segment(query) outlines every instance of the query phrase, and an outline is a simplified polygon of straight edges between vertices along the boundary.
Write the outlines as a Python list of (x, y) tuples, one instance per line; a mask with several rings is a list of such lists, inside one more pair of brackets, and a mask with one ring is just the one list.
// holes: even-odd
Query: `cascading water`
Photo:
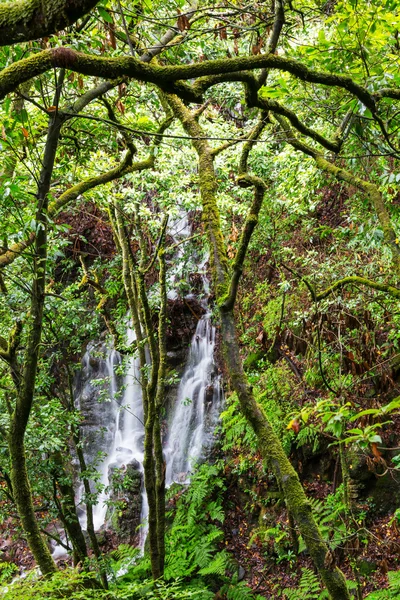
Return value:
[[(85, 418), (85, 438), (89, 432), (89, 439), (85, 446), (85, 452), (88, 462), (93, 464), (99, 451), (106, 456), (97, 467), (100, 492), (96, 503), (93, 507), (93, 520), (95, 530), (99, 530), (105, 523), (107, 514), (107, 500), (109, 499), (111, 478), (116, 469), (124, 469), (130, 464), (136, 471), (143, 472), (143, 447), (144, 431), (142, 397), (140, 382), (140, 368), (139, 359), (133, 357), (129, 359), (125, 376), (121, 387), (116, 371), (121, 364), (121, 355), (113, 349), (100, 348), (106, 355), (104, 360), (95, 359), (92, 355), (94, 348), (90, 346), (83, 359), (83, 376), (86, 383), (77, 388), (77, 403), (86, 416), (89, 408), (89, 421)], [(96, 375), (98, 379), (107, 379), (106, 401), (94, 404), (93, 399), (96, 395), (96, 389), (93, 385), (93, 379)], [(147, 498), (142, 485), (141, 522), (147, 519)], [(144, 526), (139, 532), (139, 546), (143, 549), (146, 535)], [(134, 330), (128, 327), (127, 334), (128, 346), (135, 340)], [(96, 437), (92, 431), (93, 427), (91, 421), (96, 421), (95, 430), (102, 429), (102, 435)], [(87, 526), (85, 511), (80, 519), (83, 527)], [(82, 496), (82, 489), (78, 496)], [(98, 348), (96, 354), (100, 353)]]
[(165, 448), (166, 468), (166, 486), (169, 487), (174, 482), (186, 483), (192, 464), (201, 458), (204, 452), (211, 444), (213, 426), (220, 411), (221, 395), (220, 378), (215, 376), (214, 352), (215, 346), (215, 329), (211, 323), (211, 315), (208, 311), (199, 321), (191, 343), (187, 364), (179, 386), (177, 401), (173, 414)]
[[(93, 508), (94, 526), (97, 531), (104, 525), (107, 517), (107, 501), (109, 497), (112, 474), (116, 469), (123, 469), (130, 464), (143, 474), (143, 450), (144, 432), (142, 398), (140, 383), (140, 367), (138, 358), (130, 358), (122, 388), (116, 372), (121, 363), (121, 356), (115, 350), (91, 345), (84, 356), (82, 374), (77, 386), (76, 400), (86, 417), (84, 426), (85, 452), (88, 464), (95, 464), (99, 450), (106, 457), (97, 467), (101, 490), (97, 503)], [(207, 306), (208, 282), (204, 273), (206, 260), (196, 267), (202, 277), (204, 293), (203, 308), (206, 312), (199, 320), (190, 347), (188, 359), (182, 376), (164, 444), (166, 464), (166, 485), (176, 482), (187, 483), (193, 462), (200, 460), (213, 443), (213, 432), (220, 410), (222, 395), (221, 383), (214, 361), (215, 339), (215, 329), (211, 322), (211, 314)], [(180, 211), (178, 218), (170, 226), (170, 232), (176, 243), (183, 241), (191, 234), (187, 215)], [(147, 498), (142, 484), (141, 530), (139, 536), (139, 546), (143, 549), (147, 531), (146, 521), (148, 512)], [(99, 392), (92, 379), (108, 379), (108, 386), (103, 392), (107, 397), (105, 402), (98, 402)], [(169, 300), (174, 301), (179, 297), (173, 288), (177, 279), (182, 277), (179, 267), (170, 280)], [(127, 337), (130, 344), (135, 340), (134, 332), (128, 327)], [(182, 259), (183, 254), (178, 244), (176, 258)], [(106, 359), (97, 358), (101, 352), (106, 352)], [(86, 515), (82, 515), (81, 524), (86, 526)], [(102, 435), (97, 434), (101, 427)]]

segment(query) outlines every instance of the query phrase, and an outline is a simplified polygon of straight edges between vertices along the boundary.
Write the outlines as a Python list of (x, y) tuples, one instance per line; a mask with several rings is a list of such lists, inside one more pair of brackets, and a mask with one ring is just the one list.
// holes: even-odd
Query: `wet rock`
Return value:
[(187, 355), (187, 346), (189, 345), (194, 334), (199, 320), (205, 313), (205, 309), (201, 305), (198, 299), (194, 296), (183, 298), (179, 297), (173, 300), (168, 300), (167, 317), (171, 324), (167, 329), (167, 352), (182, 353), (182, 349), (184, 353), (181, 359), (182, 363)]
[[(121, 446), (116, 448), (116, 452), (120, 452), (125, 454), (129, 454), (132, 455), (133, 453), (131, 449), (122, 447)], [(134, 461), (137, 462), (139, 461)]]
[(207, 404), (212, 403), (214, 395), (214, 386), (211, 384), (207, 386), (205, 392), (205, 400)]
[(140, 521), (142, 506), (142, 474), (140, 464), (136, 459), (132, 459), (129, 463), (119, 468), (111, 465), (109, 469), (109, 479), (112, 489), (110, 507), (107, 512), (106, 519), (107, 526), (111, 528), (117, 535), (119, 543), (137, 544), (138, 540), (138, 535), (137, 531)]
[(377, 514), (384, 515), (393, 512), (400, 504), (400, 483), (388, 473), (386, 475), (374, 478), (367, 486), (364, 493), (374, 502), (375, 507), (374, 512)]
[[(113, 373), (114, 385), (117, 386), (121, 383), (114, 373), (114, 367), (119, 364), (120, 360), (118, 353), (114, 353), (110, 356), (109, 350), (103, 343), (90, 344), (82, 362), (82, 369), (77, 375), (75, 382), (75, 394), (76, 402), (84, 417), (81, 427), (86, 462), (90, 465), (98, 462), (98, 451), (111, 446), (114, 436), (115, 422), (113, 405), (111, 401), (112, 393), (110, 386), (110, 378)], [(105, 380), (99, 384), (98, 380)]]

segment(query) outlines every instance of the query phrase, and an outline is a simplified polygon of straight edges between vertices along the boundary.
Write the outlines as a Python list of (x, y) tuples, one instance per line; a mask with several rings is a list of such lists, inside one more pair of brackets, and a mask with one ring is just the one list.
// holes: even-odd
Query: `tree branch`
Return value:
[(331, 152), (339, 153), (341, 144), (338, 138), (333, 141), (326, 138), (313, 129), (308, 127), (299, 119), (296, 113), (273, 100), (266, 98), (259, 94), (258, 99), (258, 106), (265, 110), (270, 110), (275, 113), (286, 117), (299, 132), (315, 141)]
[(284, 118), (275, 114), (275, 118), (280, 125), (283, 132), (284, 132), (286, 141), (296, 149), (313, 158), (320, 169), (333, 176), (340, 181), (344, 181), (362, 191), (370, 200), (374, 208), (383, 232), (385, 242), (391, 248), (393, 264), (396, 270), (397, 274), (400, 274), (400, 249), (397, 237), (392, 225), (389, 213), (387, 209), (382, 195), (379, 189), (375, 184), (366, 181), (354, 175), (345, 169), (337, 166), (332, 162), (325, 158), (314, 149), (298, 139)]
[(240, 187), (254, 187), (254, 195), (253, 200), (245, 221), (232, 269), (228, 292), (226, 297), (220, 305), (220, 310), (228, 312), (233, 310), (235, 304), (240, 278), (242, 274), (244, 261), (253, 232), (258, 223), (258, 219), (267, 186), (265, 182), (259, 177), (248, 174), (248, 156), (257, 139), (258, 139), (269, 120), (267, 114), (263, 112), (258, 122), (250, 133), (248, 141), (244, 145), (239, 165), (239, 174), (237, 182)]
[[(113, 79), (125, 76), (153, 83), (168, 92), (176, 93), (182, 98), (192, 102), (200, 103), (201, 99), (196, 89), (182, 81), (199, 77), (222, 75), (237, 73), (237, 80), (241, 79), (243, 71), (263, 68), (274, 69), (290, 73), (302, 81), (317, 83), (331, 87), (338, 87), (346, 90), (359, 99), (367, 107), (374, 113), (376, 109), (375, 97), (366, 89), (355, 82), (351, 77), (313, 70), (295, 60), (270, 54), (211, 60), (187, 65), (159, 66), (145, 63), (133, 57), (114, 57), (108, 58), (84, 54), (65, 47), (59, 47), (44, 51), (17, 62), (3, 70), (0, 75), (0, 99), (13, 90), (21, 83), (55, 67), (63, 67), (85, 75)], [(203, 81), (203, 87), (208, 85), (207, 81)]]
[(81, 17), (87, 13), (97, 4), (98, 0), (45, 0), (14, 0), (10, 2), (1, 2), (0, 7), (0, 47), (33, 40), (53, 34), (76, 22)]
[(314, 299), (317, 301), (323, 300), (336, 290), (350, 284), (357, 284), (369, 287), (376, 290), (384, 292), (398, 299), (400, 298), (400, 289), (390, 285), (372, 281), (363, 277), (357, 276), (348, 276), (335, 282), (323, 291), (315, 294)]

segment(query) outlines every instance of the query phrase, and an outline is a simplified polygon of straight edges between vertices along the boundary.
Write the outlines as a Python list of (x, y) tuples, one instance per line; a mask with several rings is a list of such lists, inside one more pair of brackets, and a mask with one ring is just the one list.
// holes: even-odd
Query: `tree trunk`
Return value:
[[(45, 297), (47, 247), (47, 217), (48, 195), (62, 122), (62, 118), (57, 111), (52, 117), (49, 124), (42, 169), (38, 186), (36, 220), (37, 231), (35, 247), (34, 274), (32, 289), (29, 329), (24, 360), (21, 384), (18, 386), (16, 404), (10, 420), (9, 443), (11, 466), (10, 473), (14, 497), (28, 543), (36, 561), (43, 574), (50, 574), (57, 570), (47, 545), (41, 535), (34, 512), (31, 492), (26, 465), (24, 441), (25, 433), (31, 410), (34, 395), (43, 321), (43, 310)], [(55, 102), (57, 106), (64, 75), (62, 71), (58, 83)]]
[(221, 230), (216, 198), (217, 186), (211, 152), (204, 133), (196, 120), (180, 99), (172, 95), (168, 95), (168, 101), (174, 113), (181, 122), (185, 130), (193, 139), (193, 144), (199, 156), (199, 167), (200, 189), (203, 207), (203, 216), (209, 241), (211, 254), (210, 258), (217, 301), (220, 308), (221, 330), (224, 357), (233, 388), (237, 394), (242, 413), (256, 434), (261, 455), (266, 459), (274, 473), (284, 494), (287, 506), (297, 525), (312, 559), (319, 572), (332, 600), (351, 600), (343, 574), (334, 564), (333, 558), (324, 541), (314, 518), (308, 501), (297, 474), (286, 455), (279, 439), (273, 430), (264, 412), (255, 399), (244, 372), (236, 336), (236, 329), (232, 303), (228, 303), (228, 307), (223, 306), (230, 295), (230, 281), (225, 246)]
[(10, 428), (9, 437), (9, 447), (11, 466), (11, 471), (10, 475), (12, 484), (13, 494), (18, 513), (21, 519), (21, 523), (26, 536), (29, 547), (42, 573), (46, 575), (56, 572), (57, 568), (53, 560), (48, 547), (40, 532), (33, 506), (32, 496), (26, 464), (24, 437), (17, 424), (13, 421)]
[(75, 499), (75, 493), (69, 476), (65, 470), (63, 458), (61, 452), (58, 452), (53, 455), (54, 469), (53, 474), (56, 483), (62, 495), (60, 506), (62, 513), (64, 526), (72, 545), (75, 554), (79, 562), (83, 562), (87, 557), (87, 549), (85, 540), (77, 514)]

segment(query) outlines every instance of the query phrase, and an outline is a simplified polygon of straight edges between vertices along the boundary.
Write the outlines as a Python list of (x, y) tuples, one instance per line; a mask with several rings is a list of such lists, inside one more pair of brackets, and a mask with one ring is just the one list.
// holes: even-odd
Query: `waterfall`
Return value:
[[(117, 351), (101, 346), (100, 350), (107, 355), (104, 360), (94, 359), (92, 355), (95, 348), (91, 345), (83, 358), (83, 375), (86, 382), (76, 394), (76, 402), (87, 416), (87, 406), (90, 406), (89, 424), (85, 418), (85, 438), (89, 427), (89, 439), (85, 446), (85, 454), (90, 465), (96, 461), (96, 455), (100, 451), (105, 457), (96, 468), (100, 490), (97, 500), (97, 504), (93, 506), (93, 518), (95, 530), (99, 530), (104, 524), (106, 520), (110, 480), (112, 473), (117, 469), (125, 469), (129, 465), (133, 465), (135, 470), (143, 474), (143, 450), (144, 432), (142, 396), (140, 382), (140, 363), (138, 358), (131, 357), (128, 362), (125, 376), (121, 387), (116, 371), (121, 364), (121, 356)], [(98, 402), (93, 380), (96, 375), (107, 380), (105, 392), (107, 397), (105, 402)], [(148, 511), (146, 495), (142, 484), (142, 497), (141, 522), (146, 520)], [(128, 326), (127, 333), (128, 346), (135, 341), (135, 332)], [(139, 532), (139, 546), (143, 549), (146, 535), (145, 526)], [(100, 428), (102, 432), (96, 439), (92, 431), (92, 420), (97, 420), (97, 433)], [(86, 528), (86, 512), (80, 518), (82, 526)], [(77, 497), (82, 497), (82, 488)], [(96, 397), (97, 407), (92, 399)], [(98, 354), (100, 349), (96, 348)]]
[[(120, 367), (122, 360), (118, 352), (101, 344), (90, 344), (82, 362), (82, 371), (76, 387), (76, 402), (85, 415), (84, 430), (84, 450), (88, 465), (96, 465), (101, 490), (96, 504), (93, 508), (94, 526), (97, 531), (105, 524), (112, 474), (115, 469), (124, 469), (130, 464), (143, 475), (143, 453), (144, 431), (142, 397), (140, 382), (140, 366), (138, 358), (130, 358), (122, 384), (121, 379), (116, 373)], [(206, 258), (195, 268), (202, 277), (204, 294), (202, 305), (205, 313), (198, 321), (195, 333), (191, 341), (188, 357), (178, 389), (177, 398), (169, 416), (168, 432), (163, 441), (166, 464), (166, 485), (170, 486), (173, 482), (188, 483), (193, 463), (204, 457), (205, 453), (212, 445), (214, 428), (219, 415), (222, 396), (221, 382), (214, 361), (215, 342), (216, 332), (211, 320), (211, 313), (207, 304), (209, 285), (205, 272)], [(179, 243), (190, 236), (191, 230), (187, 214), (180, 210), (178, 216), (169, 227), (170, 233), (178, 245), (176, 258), (183, 262), (184, 253)], [(142, 525), (139, 536), (139, 545), (143, 551), (147, 530), (148, 503), (142, 482), (141, 521)], [(177, 280), (182, 279), (183, 268), (180, 263), (170, 275), (168, 297), (170, 302), (176, 301), (178, 295), (174, 288)], [(100, 387), (105, 401), (99, 402), (99, 389), (95, 379), (108, 381)], [(135, 333), (129, 326), (127, 332), (128, 343), (134, 343)], [(97, 457), (99, 450), (105, 458), (98, 464)], [(81, 524), (86, 527), (86, 514), (81, 515)]]
[(208, 311), (199, 321), (191, 343), (188, 360), (179, 386), (177, 400), (174, 410), (165, 447), (166, 469), (166, 484), (168, 488), (173, 482), (187, 483), (191, 465), (202, 457), (204, 450), (210, 446), (212, 437), (212, 429), (220, 410), (221, 395), (220, 378), (215, 376), (214, 352), (215, 346), (215, 328), (211, 323), (211, 315)]

